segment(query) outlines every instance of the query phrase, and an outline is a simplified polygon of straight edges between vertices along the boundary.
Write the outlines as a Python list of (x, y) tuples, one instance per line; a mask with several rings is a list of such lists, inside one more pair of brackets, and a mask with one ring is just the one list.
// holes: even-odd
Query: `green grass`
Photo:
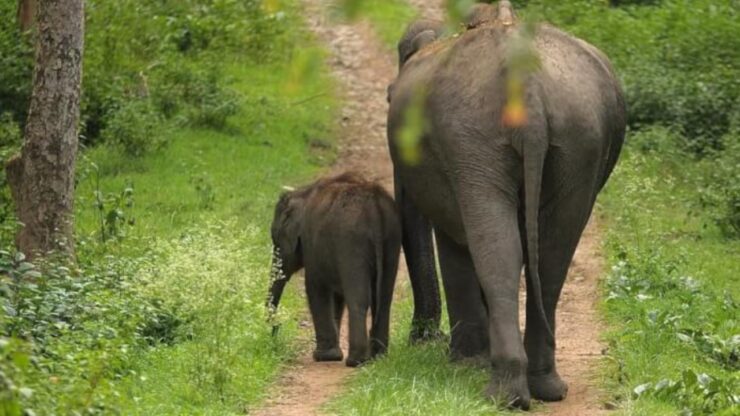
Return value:
[(294, 286), (287, 292), (281, 315), (286, 322), (278, 338), (272, 338), (263, 304), (267, 291), (270, 246), (262, 226), (252, 225), (244, 231), (234, 231), (237, 222), (222, 222), (188, 233), (187, 237), (158, 244), (155, 250), (161, 250), (163, 260), (140, 272), (142, 297), (162, 298), (180, 316), (191, 316), (195, 320), (186, 326), (192, 339), (169, 347), (159, 347), (139, 357), (133, 373), (121, 383), (125, 398), (121, 407), (124, 414), (149, 415), (215, 414), (236, 415), (259, 402), (264, 392), (287, 360), (296, 355), (298, 346), (292, 341), (297, 332), (294, 315), (305, 303)]
[[(642, 152), (634, 145), (628, 146), (602, 200), (608, 226), (606, 248), (613, 269), (605, 284), (604, 312), (610, 324), (606, 337), (609, 344), (609, 361), (605, 369), (613, 401), (621, 405), (623, 415), (674, 415), (687, 408), (697, 414), (739, 414), (740, 402), (731, 407), (730, 394), (736, 394), (740, 386), (738, 354), (740, 333), (740, 310), (736, 301), (740, 292), (740, 241), (725, 239), (696, 205), (697, 194), (695, 181), (701, 176), (699, 166), (689, 157), (678, 152)], [(678, 383), (671, 389), (654, 387), (661, 381)], [(697, 383), (697, 375), (709, 375), (714, 382)], [(630, 137), (639, 143), (640, 132)], [(644, 387), (646, 392), (637, 394)]]
[[(274, 203), (283, 186), (304, 183), (334, 160), (334, 130), (329, 126), (337, 108), (333, 83), (320, 63), (314, 70), (296, 69), (296, 62), (280, 62), (261, 66), (234, 55), (221, 57), (226, 74), (237, 80), (233, 87), (245, 98), (239, 114), (230, 118), (226, 131), (174, 127), (167, 131), (169, 146), (135, 159), (112, 147), (102, 146), (86, 151), (80, 163), (76, 223), (83, 250), (93, 256), (152, 256), (135, 270), (136, 289), (143, 299), (157, 299), (178, 316), (190, 317), (180, 330), (179, 341), (171, 346), (160, 345), (131, 357), (131, 373), (122, 379), (106, 381), (96, 389), (124, 414), (157, 415), (205, 414), (212, 415), (242, 414), (261, 400), (266, 389), (287, 360), (297, 354), (299, 346), (293, 341), (298, 329), (292, 318), (305, 305), (297, 285), (288, 289), (280, 310), (286, 325), (277, 339), (270, 337), (263, 306), (269, 280), (270, 247), (269, 230)], [(99, 244), (101, 210), (95, 207), (95, 191), (112, 196), (129, 186), (133, 188), (133, 206), (119, 206), (136, 224), (124, 227), (126, 235), (122, 241)], [(306, 35), (299, 56), (309, 56), (317, 62), (324, 52)], [(102, 209), (104, 215), (117, 206), (110, 203)]]
[[(420, 345), (410, 345), (407, 340), (413, 308), (410, 285), (407, 279), (398, 282), (392, 314), (394, 318), (391, 333), (391, 344), (387, 355), (361, 368), (351, 379), (345, 392), (326, 405), (329, 414), (348, 415), (476, 415), (509, 414), (496, 408), (495, 404), (485, 398), (484, 393), (490, 374), (487, 369), (472, 365), (450, 362), (446, 340)], [(449, 326), (444, 315), (442, 328)]]
[[(97, 165), (100, 178), (100, 190), (104, 193), (118, 193), (129, 183), (133, 185), (135, 205), (131, 211), (137, 223), (130, 231), (134, 236), (173, 237), (186, 227), (209, 220), (237, 217), (242, 225), (249, 223), (265, 224), (270, 218), (273, 200), (282, 187), (310, 177), (333, 160), (334, 153), (312, 147), (311, 143), (331, 144), (334, 137), (329, 122), (334, 106), (332, 86), (326, 76), (306, 80), (300, 93), (286, 93), (285, 88), (291, 69), (284, 64), (260, 66), (241, 61), (231, 56), (231, 62), (225, 62), (228, 74), (240, 81), (234, 87), (246, 96), (241, 112), (230, 120), (231, 131), (176, 129), (166, 132), (170, 137), (171, 144), (160, 151), (138, 158), (127, 157), (112, 147), (99, 147), (86, 152), (80, 168), (89, 171), (78, 188), (77, 221), (79, 234), (90, 235), (99, 232), (98, 211), (93, 204), (97, 176), (89, 161)], [(203, 193), (198, 191), (195, 181), (200, 177), (211, 186), (212, 203), (207, 207)], [(295, 104), (305, 97), (319, 96), (310, 102)]]

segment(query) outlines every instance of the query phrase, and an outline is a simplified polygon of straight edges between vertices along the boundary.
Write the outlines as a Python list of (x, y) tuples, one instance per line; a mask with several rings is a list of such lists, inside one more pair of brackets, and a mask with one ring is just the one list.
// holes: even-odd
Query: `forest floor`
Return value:
[[(392, 187), (392, 165), (388, 155), (386, 132), (386, 88), (396, 74), (396, 58), (390, 49), (384, 45), (370, 23), (364, 20), (349, 22), (330, 18), (323, 0), (304, 0), (308, 25), (329, 51), (328, 62), (343, 94), (343, 107), (339, 114), (338, 158), (329, 173), (336, 173), (353, 170), (382, 183), (390, 191)], [(596, 367), (604, 347), (599, 338), (601, 327), (596, 306), (599, 297), (598, 282), (604, 271), (604, 261), (597, 218), (592, 218), (584, 234), (573, 261), (560, 302), (557, 317), (558, 338), (557, 343), (558, 370), (569, 385), (568, 397), (562, 402), (543, 405), (536, 409), (538, 413), (557, 415), (597, 415), (605, 412), (600, 400)], [(325, 404), (342, 393), (343, 387), (354, 371), (344, 366), (344, 362), (330, 363), (314, 363), (311, 358), (311, 348), (307, 350), (276, 382), (263, 407), (253, 413), (262, 416), (284, 416), (317, 415), (326, 413)], [(444, 11), (441, 3), (430, 5), (418, 0), (411, 0), (422, 18), (442, 19)], [(310, 343), (312, 328), (307, 314), (303, 325), (306, 344)], [(398, 285), (409, 279), (403, 260), (399, 270)], [(342, 331), (342, 348), (347, 351), (346, 322)], [(404, 289), (397, 290), (396, 297), (407, 295)], [(519, 303), (524, 302), (524, 291), (522, 290)]]

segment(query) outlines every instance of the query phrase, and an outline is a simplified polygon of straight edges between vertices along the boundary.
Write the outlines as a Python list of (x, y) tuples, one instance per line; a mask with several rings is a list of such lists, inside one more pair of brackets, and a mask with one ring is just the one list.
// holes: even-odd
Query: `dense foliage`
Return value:
[[(265, 228), (274, 190), (286, 181), (312, 174), (331, 154), (331, 149), (310, 150), (311, 139), (331, 146), (331, 137), (322, 137), (333, 109), (332, 92), (317, 51), (298, 16), (295, 1), (268, 2), (245, 0), (86, 1), (87, 20), (82, 107), (82, 143), (76, 180), (77, 262), (51, 258), (31, 265), (12, 246), (15, 227), (4, 173), (0, 173), (0, 414), (11, 416), (26, 414), (239, 414), (260, 397), (282, 362), (296, 352), (293, 343), (271, 338), (263, 315), (270, 251)], [(19, 148), (32, 71), (31, 34), (21, 34), (16, 27), (14, 2), (1, 2), (0, 19), (0, 164)], [(313, 97), (311, 105), (292, 105), (306, 96)], [(289, 323), (282, 334), (289, 340), (295, 330)], [(288, 292), (284, 312), (290, 313), (292, 296)]]
[[(222, 52), (240, 53), (256, 61), (264, 62), (272, 60), (285, 51), (279, 34), (286, 29), (279, 21), (284, 15), (266, 11), (259, 1), (234, 1), (230, 0), (141, 2), (136, 0), (112, 1), (89, 1), (86, 8), (85, 71), (82, 102), (82, 142), (87, 145), (106, 141), (119, 146), (134, 156), (155, 147), (163, 142), (162, 131), (152, 128), (161, 125), (159, 118), (169, 119), (173, 122), (224, 128), (227, 116), (235, 114), (240, 99), (229, 86), (231, 81), (223, 75), (218, 57)], [(0, 76), (0, 113), (9, 112), (14, 120), (22, 126), (28, 106), (32, 68), (32, 34), (21, 34), (17, 28), (14, 2), (4, 2), (0, 9), (0, 54), (2, 61)]]
[[(605, 310), (613, 325), (608, 337), (610, 346), (609, 383), (614, 393), (612, 400), (625, 408), (628, 414), (713, 414), (734, 415), (740, 407), (738, 368), (740, 364), (740, 324), (736, 318), (740, 312), (736, 280), (739, 272), (740, 243), (723, 237), (723, 227), (713, 227), (716, 212), (697, 200), (728, 200), (711, 192), (730, 192), (734, 185), (715, 178), (723, 169), (721, 160), (729, 159), (727, 151), (716, 159), (697, 161), (666, 138), (676, 134), (662, 128), (651, 128), (634, 134), (604, 198), (605, 210), (610, 218), (607, 250), (614, 266), (606, 281)], [(709, 188), (697, 188), (697, 178), (704, 182)], [(656, 139), (664, 144), (656, 148)]]

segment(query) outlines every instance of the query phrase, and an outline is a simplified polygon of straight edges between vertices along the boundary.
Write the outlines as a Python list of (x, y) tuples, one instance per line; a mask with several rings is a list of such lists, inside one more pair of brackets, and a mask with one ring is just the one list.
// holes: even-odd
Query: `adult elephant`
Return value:
[[(493, 377), (486, 393), (526, 410), (532, 397), (544, 400), (562, 400), (568, 389), (556, 371), (554, 334), (556, 306), (569, 265), (597, 197), (616, 163), (625, 135), (626, 113), (622, 91), (607, 58), (594, 47), (549, 25), (538, 25), (528, 43), (538, 60), (537, 69), (524, 74), (513, 60), (522, 30), (508, 0), (495, 5), (475, 5), (465, 32), (449, 38), (439, 38), (441, 23), (426, 21), (411, 24), (399, 44), (399, 74), (389, 89), (388, 138), (395, 171), (396, 197), (402, 211), (404, 249), (407, 255), (416, 303), (413, 337), (430, 333), (439, 322), (430, 223), (435, 231), (451, 329), (451, 353), (454, 359), (489, 354)], [(523, 342), (518, 323), (518, 293), (520, 274), (525, 263), (527, 288), (526, 327)], [(413, 152), (404, 156), (415, 131), (418, 139)]]

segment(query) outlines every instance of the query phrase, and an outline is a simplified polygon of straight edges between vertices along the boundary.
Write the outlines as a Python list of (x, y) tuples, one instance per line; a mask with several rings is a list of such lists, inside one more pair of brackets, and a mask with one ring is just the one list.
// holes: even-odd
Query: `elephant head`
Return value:
[(440, 21), (422, 19), (414, 22), (409, 25), (398, 43), (399, 70), (403, 66), (406, 61), (415, 53), (428, 44), (438, 39), (444, 32), (444, 24)]
[[(306, 201), (295, 191), (290, 191), (282, 194), (276, 206), (271, 227), (271, 234), (273, 245), (271, 286), (268, 299), (268, 306), (273, 313), (277, 308), (285, 286), (292, 275), (303, 267), (301, 240), (303, 209)], [(277, 334), (278, 326), (273, 326), (273, 335)]]
[[(445, 27), (443, 22), (434, 20), (421, 19), (411, 23), (407, 28), (404, 34), (399, 41), (397, 46), (398, 52), (399, 71), (408, 60), (417, 52), (425, 46), (440, 38), (444, 32)], [(387, 89), (387, 101), (390, 102), (394, 85), (392, 82)]]

